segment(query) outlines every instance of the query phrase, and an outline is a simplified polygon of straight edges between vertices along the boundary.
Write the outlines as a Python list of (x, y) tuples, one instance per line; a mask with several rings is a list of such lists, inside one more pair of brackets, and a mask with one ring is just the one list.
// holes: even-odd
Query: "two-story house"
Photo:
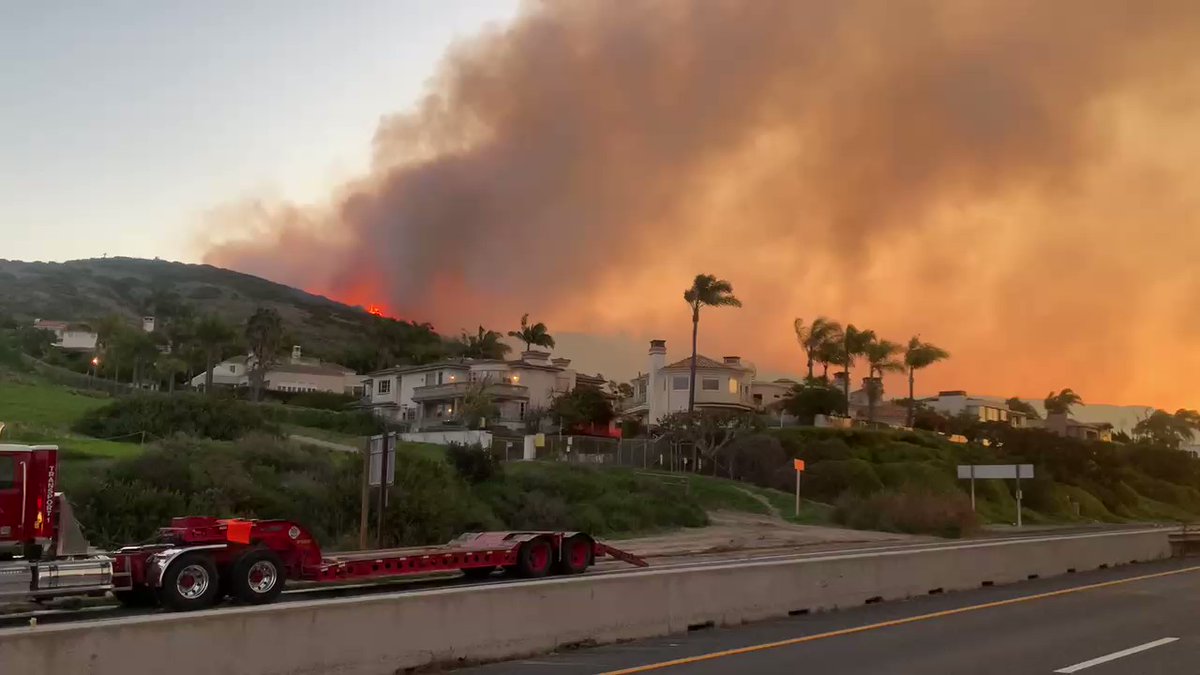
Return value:
[[(300, 346), (294, 346), (290, 358), (284, 359), (269, 368), (264, 377), (263, 385), (266, 390), (292, 393), (318, 391), (355, 395), (363, 394), (363, 378), (352, 370), (340, 365), (302, 356)], [(253, 362), (251, 357), (244, 355), (224, 360), (213, 367), (213, 387), (242, 388), (249, 386), (250, 368)], [(203, 389), (207, 375), (202, 372), (190, 381), (192, 388)]]
[(1030, 418), (1026, 413), (1009, 409), (1006, 404), (986, 399), (968, 396), (964, 390), (940, 391), (937, 396), (920, 400), (923, 404), (944, 415), (953, 417), (964, 413), (983, 422), (1002, 422), (1018, 428), (1030, 427)]
[(398, 366), (369, 373), (366, 379), (362, 406), (394, 422), (406, 422), (415, 430), (461, 424), (464, 399), (474, 391), (485, 392), (498, 409), (498, 417), (488, 423), (517, 428), (522, 425), (531, 409), (547, 409), (556, 395), (574, 390), (579, 376), (570, 366), (570, 358), (553, 358), (546, 352), (532, 350), (523, 352), (517, 360), (487, 359), (450, 359), (420, 366)]
[[(687, 410), (690, 380), (690, 357), (667, 364), (665, 340), (651, 340), (649, 350), (649, 370), (632, 381), (634, 396), (626, 402), (622, 415), (641, 419), (648, 425), (656, 425), (669, 414)], [(719, 361), (697, 354), (695, 404), (697, 409), (724, 409), (751, 412), (756, 407), (751, 390), (754, 374), (753, 368), (742, 363), (739, 356), (727, 356)]]

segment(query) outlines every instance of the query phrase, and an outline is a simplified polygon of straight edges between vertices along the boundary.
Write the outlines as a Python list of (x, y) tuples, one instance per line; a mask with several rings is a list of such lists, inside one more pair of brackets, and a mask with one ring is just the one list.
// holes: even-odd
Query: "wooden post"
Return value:
[(364, 447), (361, 486), (360, 512), (358, 546), (359, 550), (367, 550), (369, 507), (369, 474), (371, 459), (371, 442), (369, 437)]
[(380, 481), (378, 501), (376, 548), (382, 548), (382, 536), (383, 530), (384, 514), (387, 504), (387, 493), (388, 489), (387, 480), (389, 450), (392, 439), (392, 433), (384, 434), (381, 446), (382, 450), (380, 465)]

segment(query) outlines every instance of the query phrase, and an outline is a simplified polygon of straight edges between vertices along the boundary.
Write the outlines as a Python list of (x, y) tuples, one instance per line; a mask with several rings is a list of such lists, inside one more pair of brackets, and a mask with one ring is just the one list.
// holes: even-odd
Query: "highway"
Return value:
[(919, 673), (926, 675), (1045, 673), (1196, 675), (1200, 668), (1200, 558), (1126, 566), (956, 593), (926, 596), (905, 602), (885, 603), (730, 628), (700, 628), (687, 634), (581, 650), (454, 671), (468, 675), (558, 675), (662, 673), (672, 675), (711, 675), (730, 673), (789, 675), (802, 672), (873, 675)]
[[(1123, 526), (1062, 528), (1051, 531), (1029, 532), (1013, 531), (972, 539), (911, 543), (882, 544), (878, 543), (835, 544), (818, 544), (799, 552), (793, 548), (709, 553), (652, 559), (652, 568), (656, 570), (710, 567), (720, 565), (806, 559), (838, 554), (875, 554), (905, 551), (954, 548), (979, 545), (998, 540), (1011, 541), (1047, 539), (1110, 532), (1147, 530), (1145, 524), (1135, 527)], [(465, 580), (457, 573), (439, 574), (396, 578), (379, 582), (340, 584), (309, 584), (290, 587), (278, 602), (291, 602), (399, 592), (416, 592), (465, 585), (477, 586), (514, 582), (500, 573), (487, 580)], [(0, 629), (29, 625), (31, 618), (39, 624), (73, 623), (163, 613), (157, 609), (126, 609), (110, 601), (81, 608), (46, 608), (0, 613)], [(584, 580), (599, 575), (626, 574), (638, 571), (619, 561), (603, 560), (591, 571), (578, 579)]]

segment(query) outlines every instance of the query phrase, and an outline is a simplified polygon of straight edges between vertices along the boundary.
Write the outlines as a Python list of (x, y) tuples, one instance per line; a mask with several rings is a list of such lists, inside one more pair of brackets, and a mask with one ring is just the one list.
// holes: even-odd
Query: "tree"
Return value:
[(900, 372), (905, 369), (906, 365), (896, 358), (901, 351), (901, 345), (887, 340), (874, 339), (865, 346), (864, 355), (868, 361), (869, 371), (867, 384), (868, 406), (868, 422), (875, 422), (875, 413), (876, 407), (883, 394), (882, 378), (886, 372)]
[(1056, 414), (1069, 415), (1070, 411), (1073, 406), (1083, 404), (1081, 397), (1069, 388), (1064, 388), (1058, 393), (1051, 391), (1044, 400), (1044, 404), (1047, 414)]
[(245, 323), (244, 334), (250, 353), (248, 362), (253, 401), (259, 400), (267, 372), (277, 363), (279, 351), (281, 347), (283, 331), (282, 319), (276, 310), (268, 308), (259, 308)]
[(155, 362), (155, 371), (159, 378), (167, 380), (169, 393), (174, 393), (177, 376), (187, 370), (187, 365), (184, 361), (177, 357), (169, 355), (161, 355)]
[(634, 396), (634, 389), (631, 383), (625, 382), (618, 383), (614, 380), (609, 380), (608, 386), (612, 394), (613, 394), (617, 397), (618, 401), (622, 402)]
[(905, 350), (904, 364), (908, 371), (909, 397), (908, 403), (907, 426), (912, 427), (915, 421), (915, 372), (925, 368), (935, 363), (949, 358), (949, 352), (931, 343), (921, 341), (919, 336), (912, 336)]
[(715, 475), (716, 469), (716, 457), (721, 450), (739, 437), (760, 427), (759, 419), (753, 414), (716, 410), (700, 410), (692, 412), (678, 412), (667, 415), (660, 422), (659, 427), (667, 437), (676, 442), (690, 444), (700, 456), (709, 460)]
[(216, 315), (209, 315), (202, 317), (194, 326), (194, 339), (203, 352), (205, 360), (205, 394), (209, 396), (213, 395), (213, 372), (217, 363), (233, 343), (235, 336), (234, 329)]
[(807, 380), (805, 384), (795, 386), (786, 396), (783, 400), (783, 407), (785, 411), (798, 419), (801, 424), (810, 425), (815, 424), (815, 415), (827, 415), (844, 410), (845, 406), (845, 399), (842, 391), (823, 380), (816, 378)]
[(43, 358), (50, 354), (57, 340), (56, 334), (52, 331), (29, 326), (23, 326), (16, 332), (22, 351), (29, 355), (39, 359)]
[(821, 379), (828, 382), (828, 370), (830, 365), (840, 363), (844, 360), (842, 356), (842, 333), (840, 329), (830, 339), (830, 341), (824, 343), (819, 346), (815, 355), (815, 362), (822, 364), (822, 372)]
[(845, 379), (843, 384), (846, 401), (845, 413), (849, 417), (849, 398), (852, 367), (857, 357), (865, 355), (867, 347), (877, 339), (873, 330), (859, 330), (852, 324), (848, 324), (842, 334), (842, 340), (841, 349), (839, 354), (844, 371)]
[(1200, 416), (1195, 411), (1180, 409), (1173, 415), (1157, 408), (1133, 427), (1133, 436), (1140, 441), (1173, 449), (1177, 449), (1182, 445), (1194, 440), (1195, 431), (1200, 428)]
[(102, 357), (101, 362), (104, 368), (112, 371), (114, 380), (119, 379), (119, 370), (120, 360), (114, 348), (120, 334), (129, 329), (127, 323), (119, 316), (115, 314), (109, 314), (92, 323), (97, 334), (97, 354)]
[(117, 343), (117, 350), (132, 363), (133, 367), (131, 382), (136, 386), (141, 384), (145, 374), (142, 368), (143, 364), (152, 364), (159, 353), (157, 341), (153, 335), (141, 330), (132, 329), (124, 332)]
[(842, 331), (840, 324), (823, 316), (818, 316), (811, 324), (806, 327), (802, 318), (795, 318), (794, 323), (794, 329), (798, 341), (806, 356), (807, 376), (810, 380), (814, 377), (814, 363), (821, 362), (822, 349), (831, 344), (835, 344), (840, 340)]
[(616, 414), (608, 397), (598, 389), (590, 386), (582, 386), (561, 394), (551, 402), (549, 413), (566, 429), (586, 425), (606, 425), (614, 418)]
[(555, 347), (555, 342), (544, 323), (529, 324), (529, 314), (527, 313), (522, 316), (520, 330), (509, 331), (508, 335), (525, 343), (526, 351), (530, 350), (534, 346), (539, 346), (551, 349)]
[(1005, 403), (1009, 410), (1023, 413), (1034, 419), (1041, 419), (1039, 414), (1034, 406), (1018, 397), (1011, 397), (1006, 399)]
[(486, 330), (483, 326), (479, 326), (477, 334), (471, 335), (464, 330), (459, 338), (452, 346), (454, 352), (461, 357), (479, 359), (504, 359), (506, 355), (511, 349), (508, 345), (502, 342), (502, 336), (498, 331)]
[(725, 280), (717, 279), (714, 275), (699, 274), (694, 279), (691, 287), (685, 290), (683, 297), (691, 309), (693, 326), (689, 384), (688, 413), (694, 412), (695, 396), (695, 384), (697, 364), (697, 350), (698, 328), (701, 306), (719, 307), (723, 306), (742, 307), (741, 301), (733, 295), (733, 289), (731, 283)]
[(499, 415), (499, 409), (492, 395), (488, 390), (490, 379), (485, 377), (479, 380), (469, 383), (462, 399), (461, 414), (464, 424), (471, 429), (481, 428), (485, 419), (494, 418)]

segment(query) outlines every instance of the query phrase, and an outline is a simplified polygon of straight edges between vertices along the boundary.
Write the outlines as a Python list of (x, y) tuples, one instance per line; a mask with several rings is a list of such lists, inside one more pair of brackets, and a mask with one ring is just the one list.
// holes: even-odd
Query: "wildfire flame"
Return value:
[(370, 314), (374, 316), (380, 317), (384, 316), (383, 310), (377, 305), (373, 304), (368, 306), (367, 311)]

